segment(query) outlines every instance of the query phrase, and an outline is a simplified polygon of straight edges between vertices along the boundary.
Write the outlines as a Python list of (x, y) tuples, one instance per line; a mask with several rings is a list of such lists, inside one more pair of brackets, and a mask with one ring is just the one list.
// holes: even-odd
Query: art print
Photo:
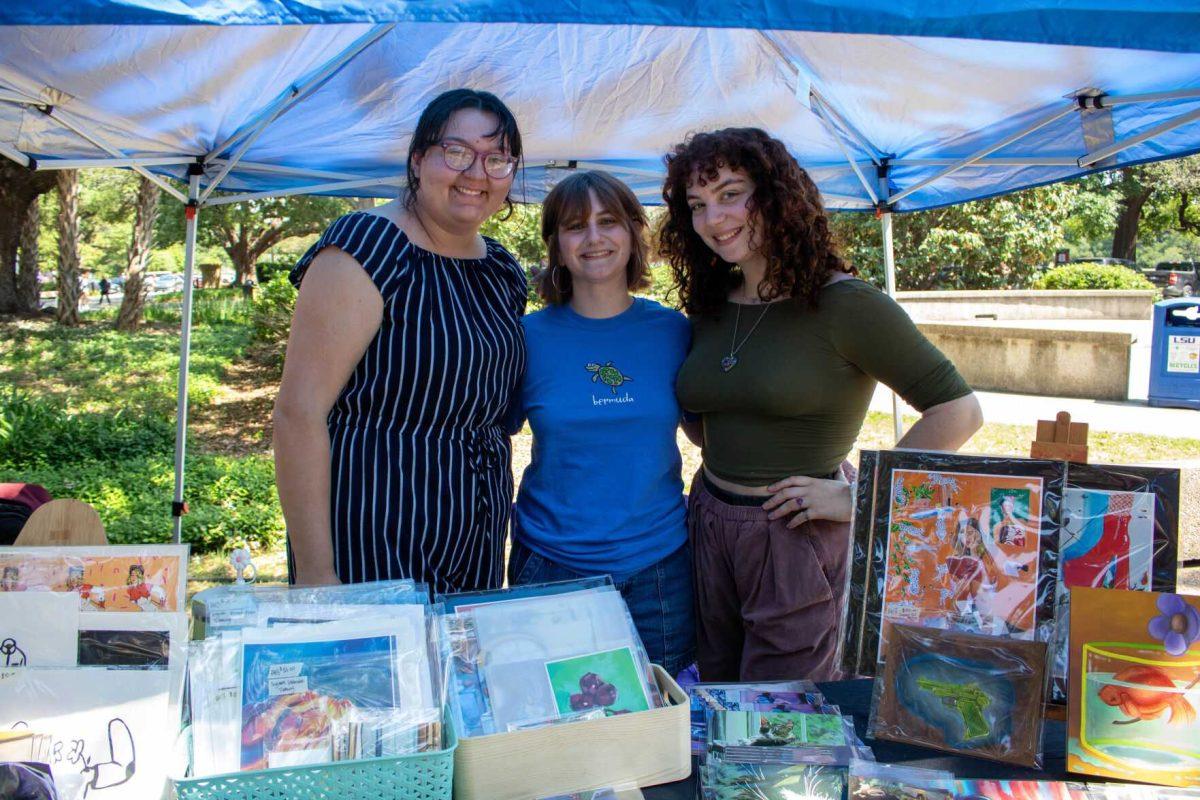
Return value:
[(71, 592), (77, 594), (82, 612), (173, 612), (185, 610), (187, 546), (156, 546), (131, 546), (6, 548), (0, 555), (0, 592), (42, 591)]
[(578, 713), (598, 708), (604, 710), (606, 716), (648, 710), (651, 706), (639, 665), (631, 648), (625, 647), (545, 663), (545, 670), (558, 714)]
[(1070, 589), (1070, 663), (1067, 768), (1072, 772), (1140, 782), (1187, 787), (1200, 786), (1200, 598), (1175, 593), (1135, 592), (1088, 588)]
[(728, 747), (754, 746), (759, 747), (786, 747), (808, 745), (835, 747), (848, 745), (844, 721), (840, 716), (794, 712), (716, 711), (709, 714), (710, 740), (713, 744)]
[(0, 592), (0, 668), (19, 667), (76, 666), (76, 641), (79, 625), (78, 597), (71, 592)]
[(897, 469), (892, 474), (882, 613), (883, 629), (879, 645), (880, 658), (886, 648), (888, 623), (897, 622), (1028, 639), (1034, 638), (1042, 506), (1042, 480), (1037, 478)]
[(179, 730), (179, 717), (169, 714), (169, 686), (182, 675), (182, 670), (152, 671), (131, 671), (119, 669), (37, 668), (0, 671), (0, 729), (30, 729), (51, 736), (48, 760), (58, 788), (64, 797), (82, 797), (91, 800), (126, 800), (130, 798), (156, 798), (163, 794), (171, 749)]
[(873, 737), (1034, 767), (1041, 767), (1042, 705), (1046, 679), (1045, 643), (894, 625), (887, 658), (877, 684), (878, 699), (870, 719)]
[(879, 777), (862, 777), (852, 774), (849, 776), (848, 795), (849, 800), (957, 800), (950, 789), (910, 783)]
[(955, 781), (955, 800), (1089, 800), (1089, 792), (1082, 784), (1066, 782), (983, 779)]
[(715, 763), (706, 769), (708, 777), (703, 786), (703, 797), (718, 800), (794, 800), (799, 797), (808, 800), (843, 800), (846, 790), (846, 769), (808, 764), (786, 765), (768, 765), (733, 763)]

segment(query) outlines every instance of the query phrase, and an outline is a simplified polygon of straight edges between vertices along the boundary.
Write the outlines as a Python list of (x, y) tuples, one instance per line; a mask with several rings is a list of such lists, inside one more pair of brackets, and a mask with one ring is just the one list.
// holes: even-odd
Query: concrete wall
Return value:
[(897, 292), (896, 299), (914, 319), (933, 321), (969, 321), (982, 318), (1002, 320), (1057, 319), (1150, 320), (1154, 302), (1159, 299), (1157, 290), (995, 290), (982, 291)]
[(1128, 392), (1131, 334), (1103, 331), (1080, 331), (921, 322), (917, 327), (951, 359), (971, 386), (977, 390), (1104, 400), (1126, 400)]

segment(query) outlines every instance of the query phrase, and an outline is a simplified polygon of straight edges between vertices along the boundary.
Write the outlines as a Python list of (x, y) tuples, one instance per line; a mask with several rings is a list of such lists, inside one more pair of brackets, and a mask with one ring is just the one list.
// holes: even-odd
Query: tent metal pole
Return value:
[(876, 166), (880, 166), (882, 162), (878, 154), (882, 152), (870, 142), (852, 125), (846, 119), (835, 106), (830, 103), (814, 86), (810, 91), (810, 105), (815, 100), (845, 132), (852, 138), (856, 140), (867, 153), (872, 163)]
[(29, 157), (17, 149), (5, 144), (0, 143), (0, 154), (10, 159), (23, 167), (29, 168), (31, 162)]
[(389, 178), (372, 178), (350, 181), (340, 181), (321, 184), (301, 186), (280, 190), (270, 190), (245, 194), (224, 196), (205, 201), (204, 196), (200, 196), (200, 204), (208, 206), (221, 205), (257, 199), (284, 197), (299, 194), (314, 194), (323, 192), (383, 185), (399, 185), (400, 177)]
[[(104, 151), (114, 158), (125, 158), (125, 154), (118, 149), (108, 144), (95, 135), (87, 131), (80, 125), (73, 121), (58, 108), (47, 108), (44, 113), (49, 117), (90, 143)], [(160, 177), (139, 166), (131, 166), (132, 170), (141, 176), (154, 183), (161, 189), (182, 202), (186, 202), (186, 196)]]
[(174, 489), (172, 508), (173, 522), (173, 543), (181, 543), (182, 516), (187, 511), (183, 500), (188, 408), (188, 386), (193, 299), (194, 295), (193, 278), (199, 205), (201, 169), (198, 164), (189, 170), (188, 201), (185, 207), (185, 236), (183, 300), (181, 312), (181, 334), (178, 378)]
[[(1069, 157), (996, 157), (979, 159), (961, 168), (1051, 166), (1077, 167), (1077, 159)], [(889, 161), (892, 166), (918, 167), (958, 165), (962, 162), (962, 158), (899, 158)]]
[(359, 39), (300, 85), (293, 85), (289, 93), (279, 100), (264, 118), (241, 133), (237, 133), (223, 144), (206, 155), (204, 161), (208, 162), (229, 148), (229, 143), (241, 137), (241, 141), (217, 174), (210, 182), (200, 198), (201, 203), (209, 197), (268, 126), (368, 47), (388, 33), (396, 25), (393, 23), (376, 27)]
[(1077, 165), (1082, 168), (1098, 162), (1147, 140), (1172, 130), (1200, 118), (1200, 108), (1192, 111), (1162, 123), (1138, 134), (1118, 141), (1113, 144), (1087, 154), (1080, 158)]
[(1101, 95), (1094, 97), (1096, 107), (1103, 108), (1124, 104), (1157, 102), (1165, 100), (1190, 99), (1200, 98), (1200, 89), (1183, 89), (1179, 90), (1119, 96)]
[[(301, 177), (308, 177), (329, 180), (356, 180), (368, 178), (368, 175), (277, 165), (241, 160), (237, 165), (240, 171)], [(214, 159), (208, 163), (219, 168), (226, 163), (226, 159)]]
[(976, 152), (930, 177), (911, 186), (891, 197), (889, 202), (895, 203), (930, 184), (980, 160), (986, 156), (1001, 149), (1054, 122), (1079, 110), (1077, 102), (1073, 99), (1069, 105), (1044, 116), (1027, 126)]
[(98, 158), (75, 158), (38, 160), (36, 167), (37, 171), (47, 171), (73, 169), (142, 167), (188, 165), (196, 161), (196, 156), (166, 156), (162, 157)]
[(812, 105), (813, 110), (829, 129), (836, 143), (858, 179), (865, 189), (869, 196), (872, 204), (877, 204), (879, 199), (875, 191), (868, 181), (843, 141), (842, 136), (826, 114), (822, 103), (818, 101)]
[[(893, 237), (893, 223), (891, 211), (886, 211), (881, 214), (882, 235), (885, 267), (885, 286), (887, 294), (895, 299), (896, 291), (896, 282)], [(895, 443), (899, 442), (904, 432), (898, 395), (893, 391), (891, 392), (893, 415), (893, 424)]]

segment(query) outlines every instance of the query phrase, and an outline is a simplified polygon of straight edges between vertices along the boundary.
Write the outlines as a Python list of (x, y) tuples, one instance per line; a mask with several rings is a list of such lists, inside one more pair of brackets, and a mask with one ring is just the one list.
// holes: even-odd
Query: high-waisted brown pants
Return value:
[(836, 680), (841, 676), (835, 660), (847, 570), (850, 524), (819, 520), (808, 522), (793, 530), (785, 527), (792, 515), (772, 521), (761, 507), (723, 502), (705, 482), (702, 468), (693, 479), (688, 512), (688, 527), (693, 556), (697, 616), (697, 662), (702, 681), (752, 681), (793, 679)]

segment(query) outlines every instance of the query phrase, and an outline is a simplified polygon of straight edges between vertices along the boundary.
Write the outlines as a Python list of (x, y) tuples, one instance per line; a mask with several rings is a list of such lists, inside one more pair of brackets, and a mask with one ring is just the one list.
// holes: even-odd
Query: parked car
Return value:
[(1164, 297), (1190, 297), (1195, 295), (1200, 287), (1200, 279), (1198, 279), (1198, 268), (1200, 262), (1192, 261), (1182, 261), (1170, 262), (1164, 261), (1157, 264), (1154, 269), (1143, 270), (1143, 275), (1157, 286), (1162, 287)]
[(1070, 263), (1087, 263), (1103, 265), (1118, 265), (1137, 270), (1138, 268), (1135, 262), (1131, 260), (1111, 257), (1084, 257), (1073, 259)]

